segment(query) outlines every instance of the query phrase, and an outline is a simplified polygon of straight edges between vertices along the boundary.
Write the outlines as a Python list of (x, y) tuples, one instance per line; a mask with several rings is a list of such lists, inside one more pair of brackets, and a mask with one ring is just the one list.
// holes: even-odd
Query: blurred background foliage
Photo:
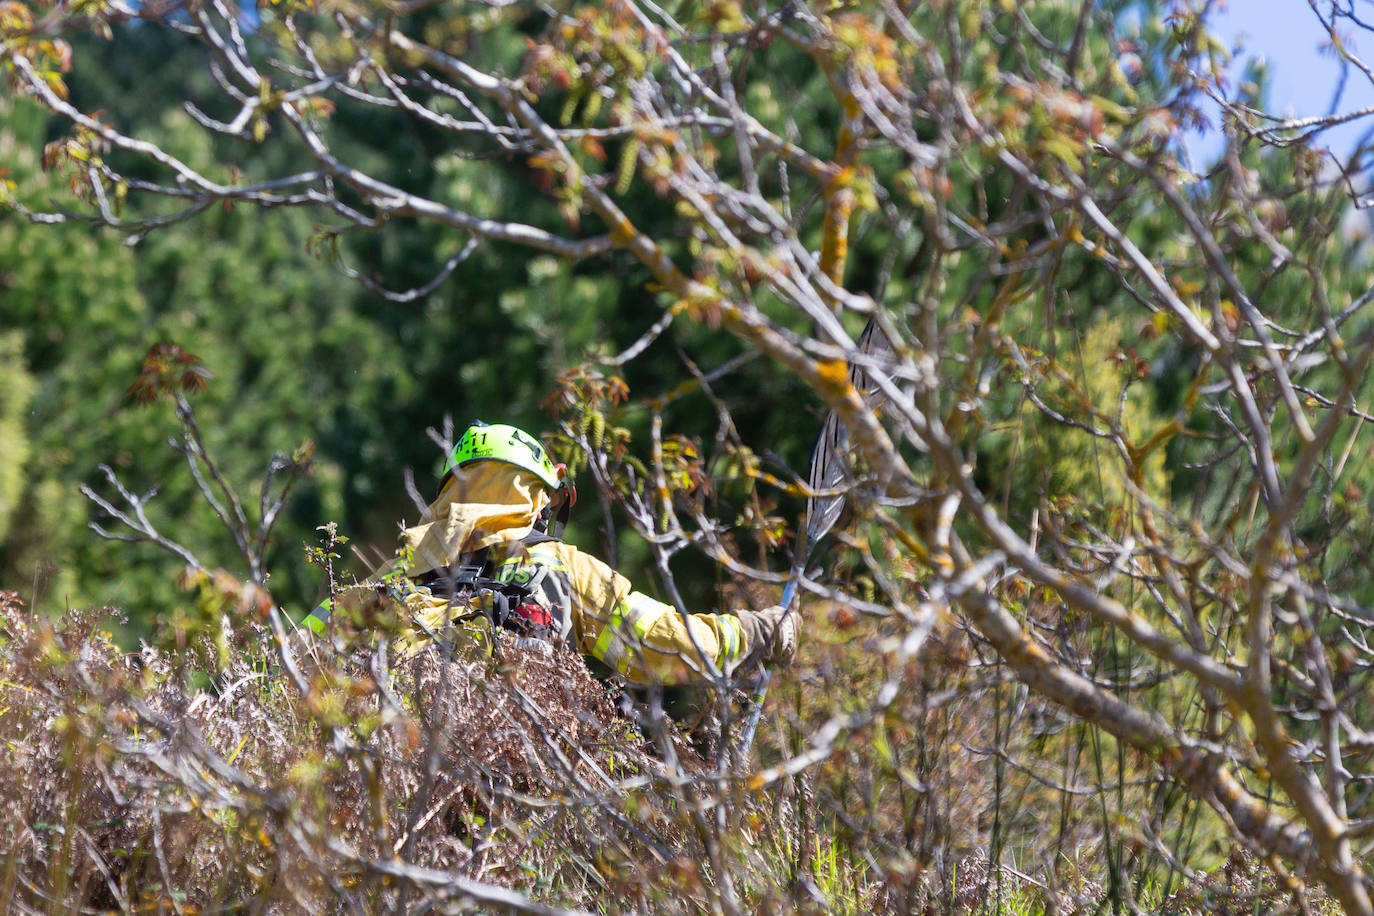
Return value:
[[(130, 240), (75, 221), (48, 227), (0, 213), (0, 349), (6, 383), (0, 415), (0, 582), (47, 612), (94, 604), (118, 606), (141, 633), (151, 615), (175, 603), (175, 562), (152, 549), (101, 542), (86, 528), (93, 515), (77, 486), (101, 484), (97, 465), (109, 464), (135, 489), (161, 488), (154, 510), (209, 564), (235, 565), (231, 546), (166, 440), (176, 429), (168, 410), (134, 408), (124, 393), (148, 347), (166, 339), (199, 356), (214, 375), (196, 407), (212, 451), (232, 479), (250, 487), (275, 452), (315, 442), (316, 472), (292, 497), (272, 561), (275, 591), (286, 606), (308, 607), (323, 587), (300, 559), (318, 526), (333, 520), (369, 558), (389, 552), (398, 523), (418, 513), (403, 484), (408, 467), (422, 496), (430, 496), (441, 455), (424, 431), (477, 418), (552, 429), (543, 401), (566, 372), (629, 347), (670, 305), (629, 257), (615, 253), (573, 265), (510, 245), (483, 243), (442, 285), (410, 302), (393, 302), (343, 275), (336, 261), (394, 291), (427, 284), (464, 240), (439, 226), (392, 220), (380, 232), (355, 234), (305, 211), (225, 208)], [(937, 283), (927, 276), (929, 251), (920, 224), (903, 234), (860, 192), (845, 283), (899, 312), (926, 289), (940, 295), (946, 346), (957, 352), (996, 312), (1007, 337), (1028, 342), (1019, 362), (1008, 358), (970, 432), (980, 481), (997, 481), (1006, 517), (1023, 526), (1052, 505), (1124, 506), (1125, 482), (1100, 475), (1102, 440), (1082, 429), (1044, 421), (1026, 397), (1032, 385), (1073, 413), (1088, 405), (1102, 424), (1119, 423), (1138, 444), (1174, 423), (1188, 435), (1163, 435), (1141, 468), (1146, 491), (1166, 499), (1189, 495), (1199, 512), (1228, 512), (1234, 497), (1190, 464), (1189, 436), (1204, 436), (1219, 421), (1185, 405), (1198, 357), (1161, 328), (1123, 326), (1129, 296), (1091, 249), (1067, 244), (1051, 254), (1058, 262), (1019, 289), (997, 283), (978, 248), (944, 257)], [(76, 41), (68, 86), (77, 107), (94, 101), (125, 132), (152, 131), (166, 149), (214, 178), (283, 174), (299, 152), (289, 141), (245, 145), (207, 135), (181, 107), (186, 98), (214, 98), (200, 51), (164, 30), (128, 26), (112, 42), (95, 35)], [(395, 111), (342, 105), (330, 115), (337, 154), (391, 183), (480, 212), (506, 212), (555, 230), (578, 218), (538, 169), (519, 157), (493, 158)], [(745, 361), (711, 388), (667, 403), (667, 427), (696, 441), (716, 485), (709, 495), (721, 519), (759, 512), (797, 519), (801, 504), (784, 493), (755, 506), (753, 490), (724, 481), (737, 457), (718, 434), (724, 406), (742, 443), (774, 470), (803, 469), (821, 411), (800, 385), (761, 360)], [(836, 124), (835, 96), (811, 57), (782, 41), (759, 49), (743, 91), (760, 122), (810, 149), (825, 149)], [(633, 400), (609, 419), (641, 442), (648, 418), (642, 401), (672, 390), (696, 368), (707, 372), (743, 354), (735, 338), (714, 332), (712, 315), (689, 315), (622, 369)], [(492, 8), (471, 21), (439, 4), (427, 30), (477, 65), (513, 73), (547, 20), (533, 7)], [(1328, 295), (1355, 289), (1362, 246), (1315, 248), (1311, 278), (1293, 270), (1264, 285), (1268, 251), (1238, 244), (1235, 269), (1274, 321), (1310, 302), (1312, 277), (1321, 277)], [(1104, 69), (1094, 76), (1106, 109), (1170, 91), (1169, 34), (1160, 3), (1111, 2), (1143, 59), (1129, 82)], [(679, 264), (705, 280), (732, 273), (717, 250), (702, 250), (651, 182), (625, 174), (619, 200)], [(26, 194), (45, 182), (60, 198), (59, 176), (41, 173), (40, 150), (61, 131), (23, 98), (0, 98), (0, 157)], [(569, 532), (652, 589), (644, 546), (588, 498)], [(1308, 165), (1304, 149), (1263, 152), (1253, 144), (1239, 149), (1238, 169), (1218, 169), (1190, 185), (1189, 194), (1224, 200), (1227, 181), (1275, 181)], [(951, 201), (980, 201), (987, 222), (1025, 216), (980, 160), (992, 152), (972, 148), (943, 193)], [(1167, 210), (1143, 208), (1124, 228), (1145, 251), (1188, 245), (1184, 229)], [(596, 125), (605, 96), (575, 86), (540, 96), (547, 115), (570, 124)], [(1259, 214), (1274, 223), (1334, 225), (1346, 212), (1339, 194), (1295, 196), (1292, 212)], [(703, 557), (678, 558), (688, 601), (702, 608), (716, 604), (723, 574)], [(919, 212), (923, 193), (899, 156), (877, 149), (864, 160), (879, 188), (910, 187)], [(1048, 124), (1042, 103), (1006, 94), (1006, 117), (1035, 143)], [(1369, 469), (1335, 496), (1346, 508), (1315, 507), (1311, 526), (1364, 511)], [(1069, 40), (1078, 19), (1072, 9), (1043, 6), (1035, 26), (1050, 40)], [(617, 173), (626, 153), (623, 140), (583, 148), (588, 172)], [(819, 245), (818, 201), (799, 198), (795, 221)], [(1209, 282), (1179, 250), (1172, 281), (1201, 289)], [(1359, 569), (1364, 554), (1336, 541), (1324, 556), (1329, 564)], [(1221, 231), (1243, 233), (1250, 214), (1220, 209)], [(1111, 60), (1113, 36), (1093, 33), (1091, 59)], [(716, 167), (728, 178), (738, 166), (724, 137)], [(1008, 244), (1034, 245), (1044, 233), (1031, 221)], [(1183, 118), (1189, 107), (1178, 96), (1160, 117)], [(1251, 70), (1241, 80), (1259, 98), (1262, 73)], [(762, 176), (765, 194), (780, 193), (774, 176)], [(1036, 307), (1004, 308), (1028, 297)]]
[[(396, 223), (375, 235), (335, 239), (317, 217), (294, 210), (253, 213), (242, 207), (219, 210), (133, 239), (77, 221), (39, 226), (0, 212), (0, 316), (3, 386), (0, 415), (0, 583), (48, 614), (93, 605), (117, 607), (129, 618), (128, 637), (147, 632), (153, 615), (177, 604), (176, 560), (153, 548), (101, 541), (88, 529), (94, 510), (77, 488), (104, 485), (97, 466), (108, 464), (138, 493), (157, 488), (154, 521), (210, 564), (235, 568), (236, 555), (212, 511), (197, 498), (181, 456), (166, 445), (177, 430), (170, 409), (136, 407), (125, 393), (150, 345), (170, 340), (199, 357), (214, 376), (194, 403), (211, 452), (248, 495), (274, 453), (315, 442), (315, 474), (294, 492), (271, 563), (275, 593), (288, 607), (309, 608), (324, 588), (302, 561), (302, 544), (317, 542), (316, 526), (335, 520), (370, 560), (390, 552), (398, 523), (419, 513), (403, 484), (408, 467), (422, 496), (431, 496), (442, 455), (425, 430), (482, 418), (546, 431), (553, 423), (541, 404), (561, 373), (627, 346), (660, 316), (662, 304), (626, 256), (613, 256), (575, 265), (510, 246), (482, 245), (441, 287), (413, 302), (395, 303), (343, 275), (334, 259), (392, 290), (428, 283), (462, 242), (438, 227)], [(77, 66), (66, 80), (76, 105), (98, 98), (106, 117), (128, 131), (154, 130), (167, 151), (223, 181), (231, 178), (230, 160), (269, 173), (293, 152), (289, 144), (263, 144), (246, 157), (218, 147), (180, 107), (206, 73), (189, 47), (158, 30), (131, 26), (112, 43), (93, 36), (74, 42)], [(388, 181), (480, 210), (503, 208), (560, 222), (553, 200), (521, 161), (468, 160), (409, 119), (362, 108), (338, 116), (340, 153)], [(816, 421), (786, 406), (794, 387), (762, 365), (746, 365), (731, 383), (730, 407), (759, 450), (804, 455)], [(12, 181), (46, 204), (63, 196), (62, 179), (41, 169), (42, 146), (60, 135), (45, 113), (23, 98), (0, 97), (0, 152)], [(633, 392), (663, 391), (682, 381), (685, 355), (707, 369), (735, 354), (731, 342), (680, 324), (624, 371)], [(571, 539), (614, 556), (633, 578), (647, 554), (633, 537), (607, 532), (593, 507), (570, 530)], [(699, 397), (670, 408), (680, 430), (712, 437), (717, 410)], [(690, 598), (710, 605), (718, 573), (699, 561)], [(517, 22), (505, 54), (517, 63), (524, 48)], [(651, 190), (638, 190), (645, 213), (664, 209)], [(675, 218), (661, 211), (659, 229)]]

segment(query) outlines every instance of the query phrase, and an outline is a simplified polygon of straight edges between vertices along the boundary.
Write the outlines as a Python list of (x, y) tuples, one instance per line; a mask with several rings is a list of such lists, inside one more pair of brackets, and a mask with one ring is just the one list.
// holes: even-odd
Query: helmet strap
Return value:
[[(561, 539), (565, 527), (570, 517), (572, 506), (572, 500), (565, 494), (556, 512), (551, 531), (546, 521), (545, 531), (553, 537)], [(550, 511), (552, 507), (546, 509), (546, 513)]]

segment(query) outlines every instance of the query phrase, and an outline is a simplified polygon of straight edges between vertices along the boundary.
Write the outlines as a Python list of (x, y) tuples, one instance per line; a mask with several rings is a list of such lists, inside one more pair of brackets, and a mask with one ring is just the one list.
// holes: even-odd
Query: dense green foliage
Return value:
[(11, 332), (0, 338), (0, 402), (0, 466), (0, 539), (8, 535), (18, 501), (24, 485), (24, 474), (30, 451), (27, 424), (28, 407), (35, 386), (23, 355), (21, 338), (17, 333)]
[[(152, 237), (132, 252), (117, 237), (76, 223), (50, 229), (9, 219), (0, 228), (4, 238), (1, 268), (10, 279), (3, 320), (24, 334), (24, 354), (40, 386), (27, 420), (33, 447), (26, 469), (20, 526), (3, 542), (5, 579), (27, 593), (38, 580), (37, 606), (49, 611), (95, 604), (122, 606), (136, 619), (172, 602), (174, 570), (150, 553), (131, 563), (85, 527), (94, 514), (76, 487), (99, 480), (95, 465), (106, 464), (126, 474), (135, 489), (162, 488), (155, 506), (192, 546), (208, 549), (216, 566), (228, 563), (212, 514), (195, 508), (191, 482), (165, 440), (174, 431), (165, 414), (137, 409), (125, 395), (147, 348), (162, 340), (176, 340), (203, 358), (215, 374), (205, 404), (211, 439), (239, 479), (258, 474), (272, 452), (333, 431), (341, 377), (371, 380), (367, 359), (341, 367), (341, 353), (372, 354), (378, 347), (378, 335), (343, 312), (327, 321), (335, 297), (353, 292), (347, 283), (299, 258), (300, 234), (281, 224), (237, 221), (225, 216), (189, 231)], [(44, 121), (23, 102), (15, 102), (8, 141), (23, 151), (16, 163), (20, 172), (33, 170)], [(317, 511), (342, 513), (344, 504), (338, 468), (326, 462), (307, 501)]]
[[(234, 558), (213, 514), (197, 504), (178, 455), (164, 445), (172, 430), (164, 413), (137, 409), (123, 396), (149, 346), (168, 339), (201, 357), (214, 376), (198, 405), (211, 446), (233, 479), (245, 484), (259, 476), (271, 455), (312, 439), (317, 445), (316, 478), (297, 493), (273, 569), (290, 583), (282, 597), (308, 602), (321, 586), (300, 576), (299, 548), (328, 519), (386, 545), (396, 519), (413, 512), (402, 486), (401, 469), (414, 466), (419, 487), (429, 489), (440, 453), (423, 432), (452, 415), (458, 424), (473, 416), (501, 417), (538, 426), (538, 401), (570, 359), (565, 348), (597, 337), (597, 295), (582, 280), (565, 308), (572, 321), (554, 323), (509, 289), (523, 285), (526, 258), (483, 254), (436, 297), (410, 306), (387, 306), (324, 261), (304, 255), (315, 229), (303, 213), (253, 219), (227, 212), (147, 237), (131, 250), (115, 234), (77, 223), (53, 227), (30, 225), (12, 215), (0, 222), (1, 323), (24, 338), (2, 415), (23, 434), (6, 438), (5, 506), (20, 498), (18, 529), (0, 531), (5, 583), (27, 594), (39, 582), (37, 606), (50, 610), (98, 604), (118, 605), (137, 621), (173, 603), (175, 569), (154, 551), (135, 551), (100, 541), (86, 528), (93, 512), (76, 487), (99, 481), (96, 464), (110, 464), (140, 490), (160, 486), (154, 511), (211, 565), (233, 566)], [(168, 123), (170, 146), (191, 161), (208, 161), (212, 153), (175, 113), (174, 85), (161, 99), (146, 82), (120, 95), (131, 103), (119, 116)], [(7, 100), (0, 142), (13, 152), (11, 176), (32, 183), (47, 121), (33, 105)], [(402, 250), (381, 254), (385, 275), (421, 274), (442, 255), (413, 237)], [(138, 61), (129, 48), (93, 43), (81, 53)], [(534, 296), (568, 274), (557, 265), (531, 286)], [(39, 384), (29, 411), (26, 364)], [(512, 275), (510, 283), (477, 282), (492, 276)], [(146, 48), (146, 59), (157, 59), (167, 48)], [(132, 81), (142, 65), (121, 70)]]
[[(546, 429), (551, 420), (541, 405), (561, 375), (589, 360), (615, 355), (655, 321), (662, 302), (647, 288), (648, 276), (621, 254), (574, 265), (506, 245), (481, 246), (442, 286), (413, 301), (396, 304), (340, 274), (339, 263), (396, 291), (425, 284), (459, 248), (451, 232), (397, 223), (381, 237), (338, 235), (327, 220), (292, 210), (257, 213), (226, 206), (199, 219), (131, 238), (77, 222), (47, 227), (0, 214), (0, 276), (6, 277), (0, 324), (22, 332), (25, 357), (41, 389), (26, 423), (34, 448), (24, 468), (23, 526), (0, 539), (0, 580), (49, 612), (98, 604), (122, 608), (136, 633), (148, 633), (151, 616), (175, 603), (176, 559), (101, 541), (86, 526), (100, 515), (77, 492), (79, 484), (103, 485), (96, 465), (111, 465), (135, 490), (160, 489), (152, 511), (211, 567), (237, 565), (232, 547), (212, 512), (197, 502), (180, 456), (166, 447), (167, 417), (136, 408), (123, 396), (149, 346), (166, 339), (197, 355), (214, 375), (197, 407), (211, 447), (232, 479), (245, 486), (260, 478), (272, 454), (315, 443), (316, 474), (293, 498), (270, 565), (283, 601), (303, 608), (317, 599), (322, 585), (299, 564), (301, 544), (316, 542), (315, 527), (336, 520), (366, 555), (352, 564), (359, 573), (388, 550), (398, 521), (417, 513), (403, 486), (406, 468), (427, 495), (442, 456), (425, 431), (482, 417)], [(169, 152), (218, 176), (271, 170), (294, 155), (289, 144), (250, 150), (209, 141), (179, 106), (198, 85), (147, 79), (148, 62), (197, 75), (196, 52), (158, 31), (129, 27), (115, 41), (79, 40), (74, 53), (85, 63), (70, 74), (72, 100), (98, 99), (111, 121), (126, 130), (155, 129)], [(409, 119), (362, 110), (343, 123), (346, 156), (412, 189), (484, 208), (497, 204), (561, 222), (542, 182), (520, 160), (467, 160)], [(725, 402), (757, 451), (792, 456), (808, 449), (818, 413), (786, 379), (755, 363), (735, 373)], [(717, 335), (680, 324), (624, 371), (632, 392), (673, 389), (690, 363), (710, 368), (741, 351)], [(13, 151), (10, 178), (39, 204), (60, 192), (64, 178), (39, 171), (50, 120), (23, 98), (1, 101), (0, 147)], [(629, 533), (606, 530), (594, 508), (570, 530), (573, 538), (612, 555), (636, 578), (648, 578), (642, 542)], [(716, 406), (698, 395), (670, 407), (671, 423), (683, 435), (711, 437)], [(711, 604), (720, 575), (709, 563), (688, 559), (687, 591), (694, 603)], [(876, 229), (860, 232), (855, 256), (874, 263), (889, 236)], [(656, 211), (653, 190), (639, 185), (630, 196), (645, 213)], [(517, 60), (525, 45), (517, 36), (500, 55)], [(814, 71), (797, 91), (824, 92)], [(808, 73), (803, 60), (792, 54), (783, 71)], [(636, 411), (620, 421), (642, 429), (646, 414)], [(824, 129), (819, 114), (802, 125), (813, 134)], [(676, 217), (660, 211), (665, 228)]]

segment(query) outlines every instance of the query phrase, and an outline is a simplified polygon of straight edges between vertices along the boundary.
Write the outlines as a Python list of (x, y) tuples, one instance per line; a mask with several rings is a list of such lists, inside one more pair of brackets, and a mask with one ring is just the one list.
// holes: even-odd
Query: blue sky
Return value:
[[(1268, 105), (1272, 113), (1305, 117), (1326, 114), (1340, 73), (1336, 58), (1320, 49), (1329, 39), (1305, 0), (1228, 0), (1228, 9), (1213, 17), (1213, 33), (1228, 44), (1242, 42), (1244, 56), (1264, 56), (1270, 70)], [(1374, 105), (1374, 89), (1367, 78), (1352, 67), (1338, 110), (1346, 112)], [(1341, 156), (1349, 153), (1360, 134), (1374, 127), (1374, 115), (1352, 125), (1324, 132), (1319, 141)], [(1346, 29), (1353, 52), (1367, 64), (1374, 66), (1374, 34), (1364, 34), (1355, 29)], [(1355, 9), (1368, 21), (1374, 21), (1374, 0), (1354, 0)], [(1209, 145), (1204, 140), (1194, 148), (1206, 149)], [(1318, 0), (1318, 6), (1326, 7), (1331, 0)]]

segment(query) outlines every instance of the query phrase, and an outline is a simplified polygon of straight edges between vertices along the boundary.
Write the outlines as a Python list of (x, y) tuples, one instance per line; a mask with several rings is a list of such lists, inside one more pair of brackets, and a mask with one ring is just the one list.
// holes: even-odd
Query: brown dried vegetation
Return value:
[(0, 782), (12, 788), (0, 802), (5, 887), (22, 911), (54, 911), (69, 906), (196, 911), (223, 904), (312, 912), (452, 896), (498, 903), (502, 888), (521, 887), (543, 896), (585, 903), (608, 883), (606, 857), (645, 862), (690, 845), (655, 810), (663, 806), (655, 793), (661, 767), (643, 752), (642, 742), (577, 657), (505, 646), (499, 660), (445, 655), (434, 647), (386, 665), (379, 645), (344, 662), (316, 656), (307, 666), (312, 690), (304, 697), (265, 660), (245, 651), (216, 681), (199, 690), (177, 656), (146, 646), (139, 654), (123, 654), (98, 627), (99, 613), (73, 613), (53, 627), (26, 614), (12, 593), (1, 595)]
[[(55, 626), (29, 616), (12, 593), (0, 595), (0, 783), (11, 788), (0, 801), (0, 888), (22, 913), (83, 909), (188, 913), (224, 908), (283, 913), (472, 906), (492, 912), (562, 912), (560, 905), (614, 912), (707, 912), (728, 900), (737, 912), (990, 912), (1007, 905), (1058, 913), (1095, 912), (1111, 893), (1101, 882), (1100, 857), (1127, 850), (1122, 876), (1161, 874), (1148, 857), (1173, 815), (1156, 797), (1164, 787), (1133, 759), (1093, 770), (1088, 731), (1023, 691), (962, 631), (941, 627), (921, 660), (903, 659), (867, 617), (814, 627), (797, 679), (780, 689), (758, 743), (760, 769), (699, 758), (681, 733), (667, 727), (636, 728), (575, 655), (504, 644), (497, 658), (432, 647), (397, 659), (382, 631), (336, 656), (320, 640), (296, 644), (305, 694), (260, 651), (262, 631), (244, 626), (231, 665), (211, 683), (184, 664), (196, 653), (153, 649), (123, 654), (99, 628), (100, 612), (71, 613)], [(1247, 855), (1220, 855), (1215, 875), (1200, 871), (1167, 886), (1138, 887), (1128, 896), (1190, 914), (1274, 911), (1299, 904)], [(1153, 809), (1158, 821), (1128, 825), (1123, 813)], [(888, 695), (885, 709), (866, 710), (861, 699)]]

